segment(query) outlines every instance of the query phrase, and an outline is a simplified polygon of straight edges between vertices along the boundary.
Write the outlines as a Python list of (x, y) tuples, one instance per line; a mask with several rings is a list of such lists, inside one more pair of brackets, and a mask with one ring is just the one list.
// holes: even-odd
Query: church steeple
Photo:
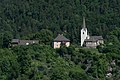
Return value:
[(85, 16), (84, 18), (83, 16), (83, 28), (86, 28)]
[(81, 30), (81, 46), (83, 46), (84, 42), (88, 35), (87, 34), (87, 30), (85, 21), (85, 17), (83, 17), (83, 28)]

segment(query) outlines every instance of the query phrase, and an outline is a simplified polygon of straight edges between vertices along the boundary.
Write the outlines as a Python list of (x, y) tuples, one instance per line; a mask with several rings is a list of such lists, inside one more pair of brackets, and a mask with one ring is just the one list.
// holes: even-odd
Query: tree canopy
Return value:
[(71, 1), (63, 0), (25, 0), (20, 1), (12, 0), (4, 0), (0, 1), (0, 25), (0, 31), (2, 32), (6, 31), (10, 31), (16, 39), (17, 38), (21, 38), (27, 35), (38, 32), (42, 29), (47, 29), (53, 32), (54, 38), (57, 34), (61, 33), (68, 34), (66, 35), (70, 38), (72, 42), (76, 42), (76, 43), (80, 41), (80, 30), (82, 27), (82, 19), (84, 15), (86, 18), (86, 24), (89, 30), (89, 33), (92, 35), (104, 35), (102, 36), (106, 37), (105, 35), (114, 29), (118, 27), (119, 27), (120, 21), (119, 17), (120, 15), (120, 9), (119, 11), (120, 1), (118, 0), (83, 0), (69, 0)]
[[(120, 22), (120, 1), (118, 0), (61, 0), (7, 0), (0, 0), (0, 80), (116, 80), (120, 79), (120, 26), (119, 28)], [(86, 19), (86, 24), (90, 35), (103, 35), (105, 42), (105, 44), (98, 46), (97, 45), (97, 49), (91, 49), (83, 48), (79, 47), (80, 41), (80, 31), (82, 27), (82, 19), (84, 16)], [(72, 45), (69, 47), (62, 46), (60, 49), (54, 49), (50, 46), (52, 41), (58, 34), (63, 34), (71, 40)], [(12, 38), (25, 39), (34, 39), (39, 40), (40, 44), (29, 45), (27, 46), (22, 46), (10, 47), (10, 43)]]

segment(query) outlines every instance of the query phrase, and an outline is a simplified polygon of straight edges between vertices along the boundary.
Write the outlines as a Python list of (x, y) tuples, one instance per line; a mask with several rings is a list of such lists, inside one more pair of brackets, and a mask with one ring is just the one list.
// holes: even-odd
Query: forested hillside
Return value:
[(55, 37), (58, 33), (63, 33), (67, 35), (73, 42), (79, 42), (80, 40), (80, 30), (82, 26), (82, 19), (84, 15), (86, 18), (86, 23), (88, 28), (91, 35), (104, 35), (102, 36), (106, 37), (105, 35), (110, 31), (114, 29), (115, 27), (119, 27), (120, 21), (120, 1), (118, 0), (69, 0), (71, 1), (65, 0), (22, 0), (18, 1), (14, 0), (1, 0), (0, 3), (0, 32), (8, 31), (16, 38), (23, 38), (23, 36), (29, 35), (33, 33), (38, 32), (42, 29), (48, 29), (52, 31)]
[[(69, 48), (65, 48), (64, 46), (59, 49), (54, 50), (54, 49), (47, 45), (33, 45), (29, 46), (19, 46), (9, 49), (0, 49), (0, 80), (118, 80), (120, 79), (120, 75), (119, 71), (120, 67), (119, 68), (120, 62), (120, 58), (117, 53), (113, 53), (109, 51), (110, 52), (102, 53), (102, 54), (97, 51), (98, 50), (93, 49), (92, 52), (90, 50), (86, 49), (76, 49), (76, 47), (74, 46), (70, 46)], [(107, 76), (107, 75), (110, 71), (112, 73), (112, 77)], [(109, 68), (112, 68), (112, 71), (109, 70)]]
[[(120, 0), (0, 0), (0, 80), (119, 80), (120, 78)], [(98, 46), (97, 45), (97, 49), (89, 49), (80, 47), (80, 31), (82, 27), (82, 23), (83, 15), (86, 19), (86, 24), (90, 35), (102, 35), (104, 38), (105, 44)], [(59, 34), (64, 34), (67, 38), (71, 40), (71, 46), (67, 48), (63, 46), (59, 49), (53, 49), (51, 46), (53, 39)], [(39, 40), (40, 44), (36, 44), (27, 46), (21, 46), (11, 47), (10, 43), (12, 38), (27, 39), (32, 39)]]

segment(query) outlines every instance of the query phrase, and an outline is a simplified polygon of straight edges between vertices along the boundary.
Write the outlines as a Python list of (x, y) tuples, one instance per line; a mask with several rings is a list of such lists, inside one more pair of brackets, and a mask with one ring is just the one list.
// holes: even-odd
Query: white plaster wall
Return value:
[(104, 44), (104, 41), (103, 40), (99, 40), (99, 43)]
[(61, 42), (54, 42), (54, 49), (59, 48), (60, 48)]
[(87, 28), (83, 28), (81, 31), (81, 46), (83, 46), (84, 42), (88, 35), (87, 34)]
[(102, 40), (98, 40), (97, 43), (97, 45), (104, 44), (104, 41)]
[(66, 42), (66, 47), (69, 47), (70, 46), (70, 42)]
[[(60, 48), (61, 44), (61, 42), (54, 42), (54, 49), (59, 48)], [(70, 42), (66, 42), (65, 45), (67, 47), (71, 46), (70, 45)]]

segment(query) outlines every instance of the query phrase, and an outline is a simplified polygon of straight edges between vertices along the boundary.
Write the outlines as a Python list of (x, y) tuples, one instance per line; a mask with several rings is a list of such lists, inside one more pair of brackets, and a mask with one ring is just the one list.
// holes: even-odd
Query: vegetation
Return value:
[[(65, 0), (22, 0), (18, 1), (14, 0), (1, 0), (0, 3), (0, 80), (119, 80), (120, 78), (120, 26), (119, 28), (120, 22), (120, 17), (119, 19), (120, 13), (120, 1), (118, 0), (80, 0), (69, 0), (71, 1)], [(102, 35), (105, 40), (105, 44), (97, 47), (97, 49), (88, 49), (79, 47), (80, 41), (80, 30), (82, 27), (82, 19), (85, 15), (87, 25), (90, 35)], [(63, 34), (71, 40), (72, 45), (69, 47), (62, 46), (60, 49), (53, 49), (51, 46), (53, 38), (60, 33)], [(40, 41), (40, 45), (18, 46), (11, 48), (10, 46), (10, 42), (12, 38), (27, 39), (35, 39)], [(113, 75), (109, 76), (106, 74), (110, 73)], [(113, 68), (110, 71), (109, 68)]]
[[(120, 61), (119, 53), (116, 53), (112, 50), (113, 51), (105, 50), (109, 52), (105, 52), (101, 53), (97, 52), (95, 53), (91, 51), (81, 48), (77, 49), (75, 49), (74, 45), (71, 45), (71, 46), (67, 48), (63, 46), (59, 49), (54, 50), (51, 46), (47, 45), (32, 45), (28, 46), (17, 46), (12, 48), (6, 49), (0, 49), (0, 76), (1, 74), (0, 79), (3, 80), (45, 80), (84, 80), (109, 79), (113, 79), (118, 80), (120, 77), (119, 69)], [(112, 75), (113, 73), (112, 77), (106, 77), (107, 73), (109, 72), (107, 68), (111, 66), (113, 68)], [(112, 61), (115, 60), (115, 64), (112, 64)], [(99, 48), (100, 51), (100, 49), (102, 50), (104, 48)]]
[(82, 26), (82, 19), (84, 15), (86, 18), (86, 23), (89, 30), (89, 33), (92, 35), (104, 35), (102, 36), (106, 37), (105, 35), (117, 27), (119, 27), (120, 20), (119, 15), (120, 17), (120, 9), (119, 11), (120, 1), (118, 0), (74, 0), (69, 0), (71, 1), (65, 0), (24, 0), (20, 1), (12, 0), (4, 0), (0, 1), (0, 32), (8, 31), (13, 34), (14, 38), (24, 38), (24, 35), (30, 35), (30, 34), (38, 32), (42, 29), (47, 29), (52, 31), (54, 36), (54, 38), (57, 34), (61, 33), (65, 34), (68, 38), (70, 38), (72, 42), (79, 43), (80, 41), (80, 30)]
[[(88, 56), (81, 52), (77, 52), (69, 54), (70, 55), (65, 54), (64, 57), (60, 57), (50, 46), (40, 45), (32, 45), (30, 46), (19, 46), (9, 50), (10, 49), (1, 49), (0, 52), (1, 57), (0, 58), (0, 67), (1, 69), (0, 76), (1, 74), (0, 79), (3, 80), (10, 80), (8, 79), (19, 80), (23, 79), (28, 80), (41, 80), (39, 79), (46, 80), (54, 80), (58, 79), (59, 80), (74, 79), (76, 80), (83, 79), (87, 80), (89, 77), (86, 73), (84, 69), (86, 69), (87, 65), (85, 62)], [(97, 68), (97, 65), (93, 65), (95, 72), (93, 71), (89, 72), (93, 74), (93, 75), (95, 74), (94, 78), (103, 77), (106, 75), (102, 74), (105, 69), (103, 66), (102, 68), (99, 66), (100, 68), (101, 73), (96, 72)], [(105, 64), (104, 61), (106, 62), (105, 58), (104, 58), (101, 64), (100, 65), (101, 65)], [(97, 57), (96, 59), (98, 60), (95, 64), (99, 63), (99, 59)], [(91, 59), (98, 56), (93, 55), (93, 57), (91, 57)], [(85, 64), (80, 64), (80, 63), (84, 63)], [(103, 71), (101, 71), (101, 69), (103, 69)], [(88, 55), (90, 55), (89, 52)], [(80, 55), (75, 55), (78, 54)], [(88, 59), (90, 59), (89, 57)], [(105, 66), (107, 65), (103, 65)]]

